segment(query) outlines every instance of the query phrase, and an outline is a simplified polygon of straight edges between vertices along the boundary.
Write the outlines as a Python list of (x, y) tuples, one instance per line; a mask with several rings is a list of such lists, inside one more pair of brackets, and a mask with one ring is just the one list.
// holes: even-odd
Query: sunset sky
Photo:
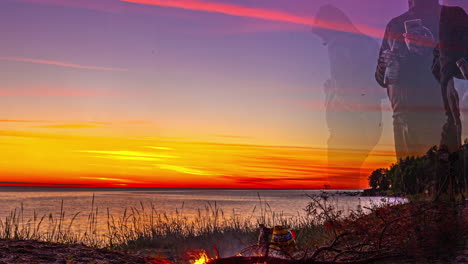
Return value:
[[(229, 0), (0, 0), (0, 7), (0, 125), (0, 185), (105, 186), (122, 187), (273, 188), (322, 188), (326, 183), (328, 129), (325, 121), (323, 84), (330, 76), (327, 52), (320, 39), (311, 32), (317, 8), (331, 2), (347, 13), (361, 32), (380, 42), (387, 21), (405, 11), (408, 0), (370, 0)], [(376, 168), (388, 166), (395, 161), (391, 115), (385, 99), (382, 137), (362, 168), (366, 173)], [(360, 152), (358, 145), (351, 151), (343, 151), (343, 161), (333, 166), (333, 173), (344, 180), (337, 188), (352, 188), (365, 187), (365, 179), (350, 181), (348, 175), (359, 175), (359, 169), (352, 166), (353, 151)], [(348, 30), (333, 21), (325, 21), (325, 27), (337, 30)]]

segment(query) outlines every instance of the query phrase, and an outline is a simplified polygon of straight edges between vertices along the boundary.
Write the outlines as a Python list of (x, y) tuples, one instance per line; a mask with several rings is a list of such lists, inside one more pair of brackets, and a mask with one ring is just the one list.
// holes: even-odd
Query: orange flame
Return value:
[(209, 262), (210, 260), (210, 259), (206, 254), (202, 254), (204, 255), (200, 256), (200, 258), (195, 261), (194, 264), (205, 264)]
[(206, 251), (204, 250), (201, 250), (197, 251), (191, 251), (190, 253), (192, 261), (190, 262), (193, 264), (205, 264), (210, 263), (213, 259), (209, 257)]

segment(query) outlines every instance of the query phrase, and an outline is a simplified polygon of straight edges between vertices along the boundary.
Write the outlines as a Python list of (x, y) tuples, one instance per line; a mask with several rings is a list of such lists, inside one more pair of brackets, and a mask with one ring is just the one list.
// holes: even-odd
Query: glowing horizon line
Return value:
[(141, 182), (128, 179), (113, 178), (101, 177), (80, 177), (80, 179), (98, 180), (103, 181), (114, 181), (124, 183), (143, 183)]

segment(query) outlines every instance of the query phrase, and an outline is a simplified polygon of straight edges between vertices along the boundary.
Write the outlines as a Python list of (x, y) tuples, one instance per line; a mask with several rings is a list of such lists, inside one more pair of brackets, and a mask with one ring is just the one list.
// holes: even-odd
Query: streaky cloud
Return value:
[(109, 151), (105, 150), (81, 150), (76, 152), (87, 153), (97, 154), (112, 155), (122, 156), (137, 157), (162, 158), (163, 159), (166, 158), (178, 158), (178, 156), (161, 154), (145, 152), (134, 151), (118, 150)]
[(52, 125), (40, 126), (36, 126), (36, 128), (41, 128), (58, 129), (80, 129), (89, 128), (93, 128), (100, 127), (96, 125), (78, 124), (60, 124), (58, 125)]
[(47, 122), (49, 121), (39, 120), (26, 120), (10, 119), (2, 119), (1, 118), (0, 123), (40, 123)]
[(356, 25), (360, 31), (356, 31), (356, 27), (332, 21), (328, 21), (318, 20), (314, 18), (295, 15), (287, 12), (247, 7), (239, 5), (215, 2), (211, 2), (188, 0), (174, 0), (170, 1), (164, 0), (120, 0), (123, 2), (138, 4), (158, 6), (163, 7), (176, 8), (188, 10), (218, 13), (234, 16), (245, 17), (274, 21), (285, 22), (314, 27), (318, 27), (333, 30), (361, 34), (379, 38), (383, 37), (384, 30), (362, 24)]
[(23, 185), (42, 186), (48, 186), (67, 187), (88, 187), (93, 185), (80, 184), (56, 183), (37, 182), (33, 182), (7, 181), (1, 181), (0, 184), (0, 186), (6, 186), (8, 187), (12, 185)]
[(146, 146), (146, 148), (154, 149), (159, 150), (172, 150), (174, 149), (169, 147), (153, 146)]
[(213, 175), (212, 173), (205, 171), (200, 170), (198, 169), (190, 168), (182, 166), (174, 165), (161, 164), (157, 166), (161, 169), (168, 170), (170, 170), (181, 173), (195, 175)]
[(29, 88), (27, 89), (0, 89), (0, 96), (4, 96), (27, 97), (40, 97), (44, 96), (51, 97), (99, 97), (110, 96), (113, 94), (101, 92), (93, 90), (73, 89), (43, 89)]
[(76, 64), (58, 61), (49, 60), (37, 59), (28, 58), (14, 57), (0, 57), (0, 60), (12, 61), (17, 62), (22, 62), (40, 64), (52, 65), (56, 66), (74, 68), (92, 70), (112, 71), (125, 72), (129, 72), (130, 70), (122, 68), (101, 67), (95, 66), (91, 66)]
[(162, 159), (160, 158), (143, 157), (135, 156), (127, 156), (109, 155), (99, 155), (95, 156), (92, 156), (90, 157), (99, 158), (109, 159), (118, 160), (139, 161), (150, 161), (148, 162), (162, 161)]
[(114, 178), (100, 177), (80, 177), (80, 179), (94, 180), (105, 181), (117, 182), (126, 183), (142, 183), (140, 182), (127, 179)]

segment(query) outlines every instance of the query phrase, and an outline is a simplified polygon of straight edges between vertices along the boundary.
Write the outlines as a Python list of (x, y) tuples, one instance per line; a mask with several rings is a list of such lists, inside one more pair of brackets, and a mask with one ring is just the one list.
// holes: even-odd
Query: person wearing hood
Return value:
[[(371, 38), (362, 34), (354, 25), (349, 18), (343, 11), (332, 5), (325, 5), (320, 7), (316, 15), (313, 31), (321, 40), (327, 48), (330, 64), (330, 78), (324, 84), (325, 94), (326, 120), (329, 131), (328, 146), (328, 177), (330, 189), (344, 188), (343, 183), (363, 187), (367, 186), (367, 176), (360, 171), (364, 162), (381, 137), (382, 131), (382, 117), (381, 104), (385, 95), (372, 78), (375, 67), (375, 58), (378, 54), (378, 43)], [(346, 170), (332, 171), (347, 167)]]
[(446, 118), (440, 85), (432, 73), (433, 53), (439, 37), (439, 24), (442, 7), (437, 0), (408, 0), (409, 10), (403, 14), (392, 19), (387, 25), (379, 56), (375, 77), (378, 83), (386, 89), (393, 109), (393, 120), (395, 147), (397, 159), (403, 159), (410, 156), (419, 156), (424, 154), (432, 147), (441, 143), (441, 137)]

